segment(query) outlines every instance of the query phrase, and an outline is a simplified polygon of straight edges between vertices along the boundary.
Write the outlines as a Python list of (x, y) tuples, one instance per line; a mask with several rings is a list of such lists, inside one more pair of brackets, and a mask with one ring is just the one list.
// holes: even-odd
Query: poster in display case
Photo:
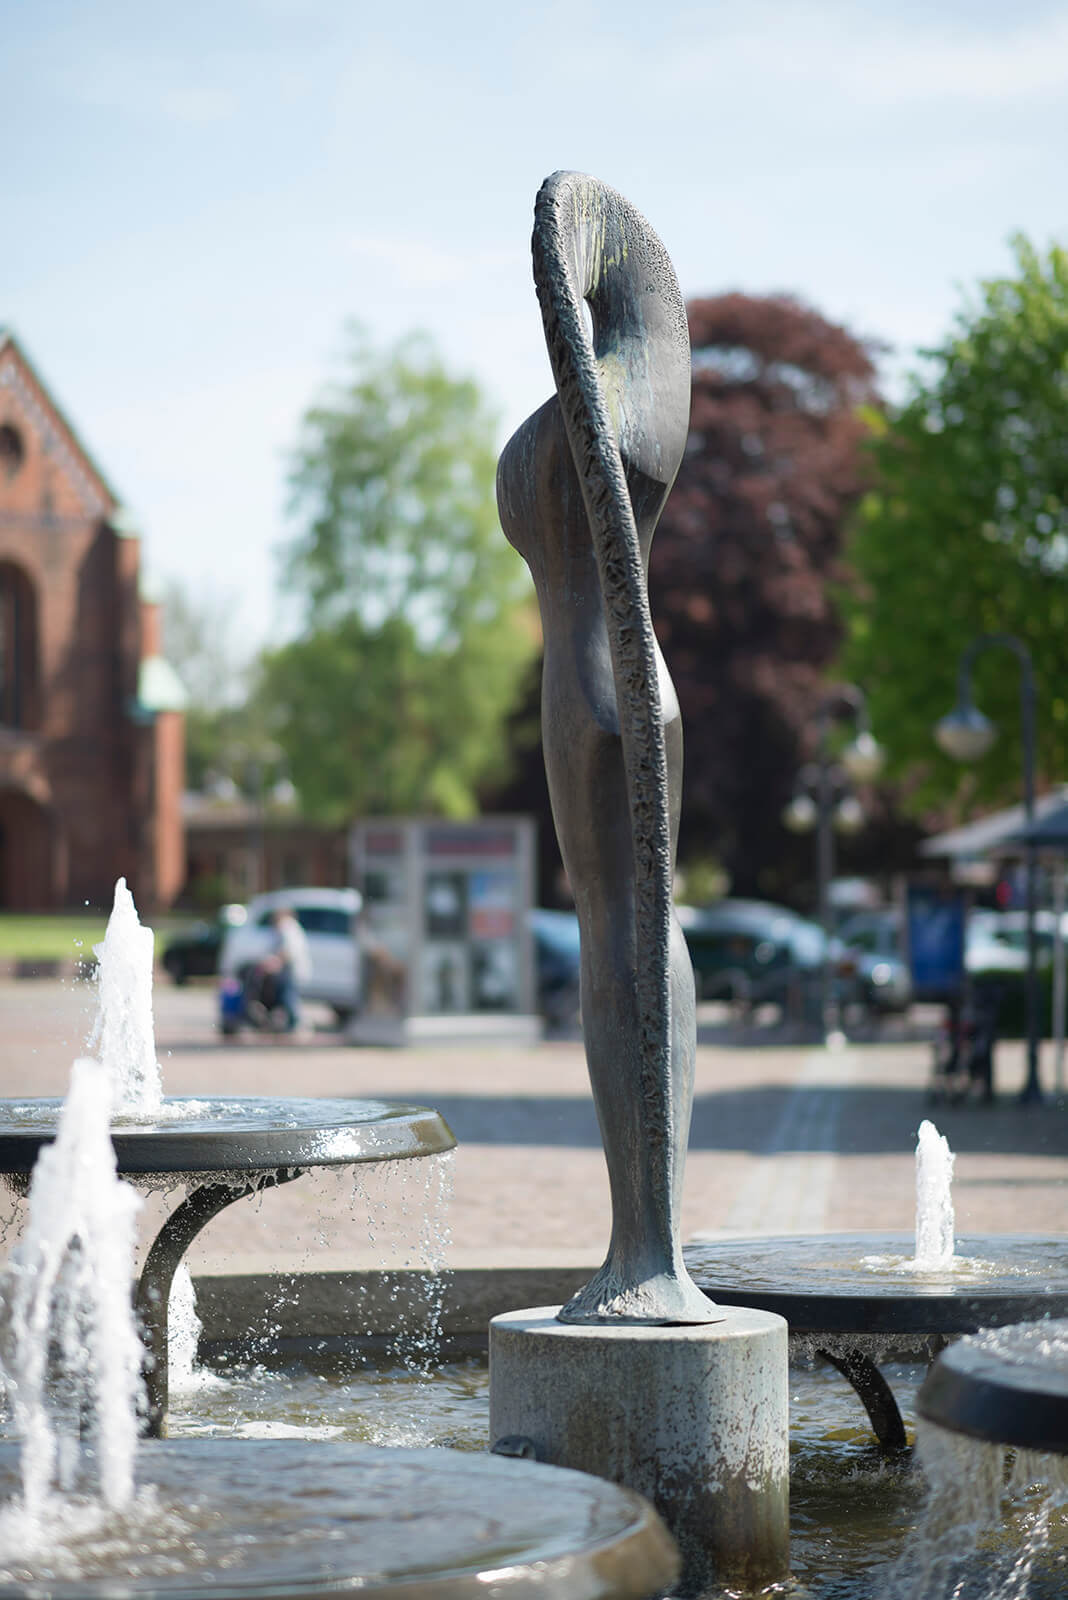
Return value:
[(532, 935), (529, 916), (533, 896), (535, 827), (531, 817), (487, 817), (467, 824), (413, 819), (374, 819), (354, 827), (350, 845), (354, 883), (364, 891), (366, 938), (375, 944), (381, 959), (368, 964), (376, 1006), (383, 1007), (388, 997), (399, 998), (407, 1017), (480, 1013), (513, 1014), (529, 1017), (536, 1011)]

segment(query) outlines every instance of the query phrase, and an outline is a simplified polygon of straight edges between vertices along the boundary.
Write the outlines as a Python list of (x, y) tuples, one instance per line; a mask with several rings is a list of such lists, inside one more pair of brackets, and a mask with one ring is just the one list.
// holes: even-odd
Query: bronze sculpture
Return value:
[(670, 260), (650, 226), (622, 196), (591, 177), (558, 171), (537, 195), (533, 241), (534, 272), (557, 394), (522, 425), (502, 453), (497, 497), (505, 534), (531, 566), (544, 629), (543, 743), (555, 824), (581, 927), (583, 1012), (587, 1059), (609, 1172), (614, 1224), (607, 1259), (596, 1275), (559, 1313), (568, 1322), (704, 1323), (721, 1315), (685, 1272), (679, 1236), (682, 1176), (692, 1097), (696, 1041), (693, 972), (671, 901), (683, 756), (679, 707), (652, 629), (645, 581), (651, 538), (684, 451), (689, 421), (690, 355), (685, 309)]

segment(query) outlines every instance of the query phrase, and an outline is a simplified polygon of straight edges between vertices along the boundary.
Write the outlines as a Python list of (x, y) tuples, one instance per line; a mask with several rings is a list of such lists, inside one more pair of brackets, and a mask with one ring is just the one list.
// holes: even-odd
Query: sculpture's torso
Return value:
[[(603, 602), (589, 525), (558, 402), (555, 396), (521, 426), (502, 453), (498, 475), (498, 500), (504, 533), (529, 565), (536, 586), (544, 633), (543, 704), (553, 710), (542, 719), (547, 774), (564, 864), (574, 886), (583, 882), (583, 865), (610, 873), (617, 880), (633, 853), (623, 785), (619, 719)], [(669, 489), (624, 461), (643, 557), (647, 562), (652, 533)], [(661, 706), (671, 765), (681, 760), (681, 722), (673, 685), (658, 652)], [(595, 818), (567, 803), (571, 794), (596, 795), (602, 801)], [(673, 806), (672, 834), (677, 830), (677, 806)]]

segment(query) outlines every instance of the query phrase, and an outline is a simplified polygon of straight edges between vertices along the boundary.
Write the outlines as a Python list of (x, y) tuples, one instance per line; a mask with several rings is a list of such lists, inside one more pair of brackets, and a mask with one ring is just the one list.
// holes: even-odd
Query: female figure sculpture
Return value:
[(700, 1323), (718, 1320), (717, 1310), (685, 1273), (679, 1239), (681, 1188), (693, 1088), (696, 1034), (692, 966), (671, 902), (683, 751), (676, 696), (652, 630), (645, 579), (652, 535), (684, 451), (689, 419), (690, 359), (685, 310), (671, 264), (657, 236), (622, 196), (587, 175), (560, 172), (548, 179), (537, 197), (533, 241), (534, 271), (557, 393), (517, 431), (499, 460), (498, 499), (504, 532), (532, 569), (544, 632), (543, 741), (555, 826), (576, 902), (582, 941), (582, 1001), (587, 1059), (609, 1173), (613, 1220), (608, 1256), (596, 1275), (559, 1313), (570, 1322)]

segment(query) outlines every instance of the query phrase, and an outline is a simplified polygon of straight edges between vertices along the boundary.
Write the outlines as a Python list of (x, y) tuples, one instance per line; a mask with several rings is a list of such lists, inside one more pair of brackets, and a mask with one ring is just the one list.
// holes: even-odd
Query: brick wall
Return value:
[[(182, 744), (180, 730), (144, 730), (131, 719), (141, 655), (140, 543), (117, 530), (119, 503), (14, 341), (0, 332), (0, 909), (45, 909), (77, 904), (109, 905), (116, 876), (125, 875), (144, 910), (156, 909), (177, 891), (172, 841), (164, 848), (165, 862), (156, 860), (156, 808), (176, 814), (181, 786)], [(3, 695), (4, 674), (20, 678), (18, 704)], [(156, 773), (157, 744), (164, 753)]]

